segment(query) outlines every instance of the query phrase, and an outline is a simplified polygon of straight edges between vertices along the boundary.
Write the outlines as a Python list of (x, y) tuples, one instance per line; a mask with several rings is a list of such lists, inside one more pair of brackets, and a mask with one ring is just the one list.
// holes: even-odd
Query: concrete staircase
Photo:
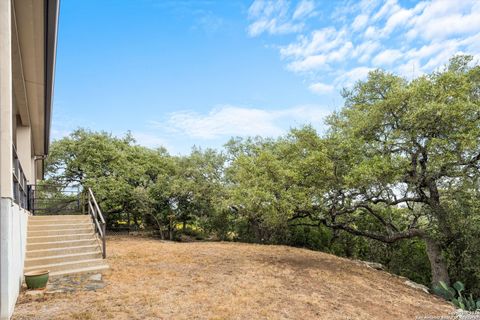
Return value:
[(50, 276), (54, 276), (77, 273), (102, 271), (109, 268), (102, 256), (100, 242), (95, 234), (92, 218), (88, 215), (53, 215), (49, 216), (33, 216), (29, 217), (27, 238), (27, 248), (24, 273), (39, 270), (50, 270)]

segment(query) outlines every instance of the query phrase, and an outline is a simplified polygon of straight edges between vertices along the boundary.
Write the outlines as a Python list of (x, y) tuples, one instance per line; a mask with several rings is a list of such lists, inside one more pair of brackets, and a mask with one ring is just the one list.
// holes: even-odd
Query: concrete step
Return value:
[(59, 235), (57, 236), (65, 235), (80, 234), (93, 233), (93, 226), (91, 225), (86, 227), (80, 228), (69, 229), (47, 230), (28, 230), (27, 237), (49, 236)]
[(33, 220), (42, 220), (57, 219), (55, 220), (64, 219), (80, 219), (85, 218), (90, 216), (87, 214), (77, 214), (75, 215), (34, 215), (30, 217)]
[(27, 243), (27, 252), (31, 250), (42, 250), (46, 249), (65, 248), (81, 246), (88, 245), (98, 245), (98, 242), (96, 238), (92, 238), (88, 239), (75, 240), (55, 241), (49, 242), (31, 243)]
[(29, 268), (37, 266), (46, 265), (56, 264), (60, 263), (69, 262), (89, 260), (96, 259), (101, 259), (102, 255), (100, 251), (92, 251), (90, 252), (60, 255), (44, 257), (32, 258), (27, 258), (25, 261), (25, 268)]
[(30, 244), (38, 243), (53, 242), (59, 241), (78, 240), (82, 240), (95, 239), (95, 236), (93, 232), (94, 231), (87, 233), (82, 233), (67, 235), (61, 235), (41, 236), (27, 237), (27, 245)]
[(56, 230), (84, 228), (92, 226), (92, 222), (90, 221), (88, 222), (70, 223), (66, 224), (61, 222), (53, 224), (29, 224), (28, 229), (28, 231), (49, 230)]
[(29, 226), (31, 227), (35, 227), (40, 225), (51, 224), (59, 225), (62, 224), (72, 224), (74, 225), (86, 223), (93, 223), (93, 219), (79, 219), (77, 220), (73, 219), (65, 219), (61, 220), (43, 220), (29, 221)]
[(51, 272), (49, 275), (51, 277), (61, 276), (67, 274), (92, 273), (90, 272), (100, 272), (109, 269), (109, 268), (108, 264), (104, 263), (106, 264), (89, 267), (75, 269), (72, 269), (68, 270)]
[(29, 218), (27, 238), (27, 248), (24, 272), (29, 272), (39, 270), (49, 270), (51, 276), (55, 276), (67, 274), (87, 272), (98, 272), (109, 268), (102, 256), (100, 244), (97, 236), (94, 231), (94, 227), (92, 219), (89, 215), (54, 215), (50, 216), (33, 216)]
[(51, 248), (36, 250), (28, 250), (26, 254), (26, 259), (34, 258), (47, 257), (55, 256), (72, 254), (85, 253), (95, 251), (101, 252), (97, 242), (94, 244), (86, 245), (74, 246), (55, 248)]
[(90, 259), (75, 261), (56, 263), (49, 264), (37, 265), (33, 267), (28, 267), (24, 268), (24, 273), (39, 270), (48, 270), (53, 273), (54, 272), (61, 272), (59, 271), (70, 273), (69, 270), (76, 270), (91, 267), (103, 266), (107, 264), (103, 259)]
[(52, 223), (56, 224), (57, 223), (69, 223), (90, 222), (92, 218), (88, 215), (80, 215), (78, 216), (33, 216), (29, 217), (29, 224), (33, 225), (42, 224)]

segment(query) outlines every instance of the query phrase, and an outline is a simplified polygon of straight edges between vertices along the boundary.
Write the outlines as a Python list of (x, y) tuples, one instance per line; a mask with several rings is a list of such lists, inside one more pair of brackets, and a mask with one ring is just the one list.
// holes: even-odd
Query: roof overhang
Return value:
[(55, 65), (59, 7), (59, 0), (13, 0), (14, 27), (15, 31), (13, 44), (15, 64), (15, 97), (18, 103), (22, 125), (30, 126), (32, 130), (32, 137), (33, 155), (42, 156), (48, 153), (50, 138), (50, 130), (53, 98)]
[(59, 8), (59, 0), (45, 0), (46, 20), (46, 58), (45, 65), (46, 63), (45, 96), (45, 128), (44, 132), (45, 136), (44, 140), (45, 150), (45, 154), (47, 154), (49, 149), (51, 120), (53, 105), (54, 82), (56, 57), (57, 37), (58, 26)]
[[(59, 10), (59, 0), (13, 0), (13, 39), (12, 43), (14, 83), (14, 97), (22, 125), (31, 127), (32, 155), (43, 159), (49, 150), (54, 84), (58, 24)], [(43, 161), (36, 161), (37, 178), (41, 178), (43, 174)]]

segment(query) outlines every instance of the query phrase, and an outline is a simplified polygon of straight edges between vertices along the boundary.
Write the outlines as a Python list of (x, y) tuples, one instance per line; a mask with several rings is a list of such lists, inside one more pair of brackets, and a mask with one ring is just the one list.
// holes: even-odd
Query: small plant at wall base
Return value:
[(465, 287), (463, 283), (459, 281), (455, 282), (452, 288), (442, 281), (440, 281), (439, 285), (435, 286), (433, 290), (436, 294), (452, 302), (456, 307), (469, 311), (473, 311), (480, 310), (480, 299), (474, 299), (471, 293), (468, 297), (462, 293), (465, 291)]

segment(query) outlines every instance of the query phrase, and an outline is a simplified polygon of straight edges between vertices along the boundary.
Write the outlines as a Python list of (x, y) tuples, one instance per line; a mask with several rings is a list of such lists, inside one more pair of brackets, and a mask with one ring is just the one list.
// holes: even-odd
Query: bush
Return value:
[(465, 291), (465, 287), (463, 283), (459, 281), (455, 282), (452, 287), (448, 286), (444, 282), (440, 281), (440, 284), (434, 287), (434, 293), (450, 301), (458, 308), (469, 311), (473, 311), (480, 310), (480, 299), (474, 299), (472, 294), (467, 295), (463, 293)]

